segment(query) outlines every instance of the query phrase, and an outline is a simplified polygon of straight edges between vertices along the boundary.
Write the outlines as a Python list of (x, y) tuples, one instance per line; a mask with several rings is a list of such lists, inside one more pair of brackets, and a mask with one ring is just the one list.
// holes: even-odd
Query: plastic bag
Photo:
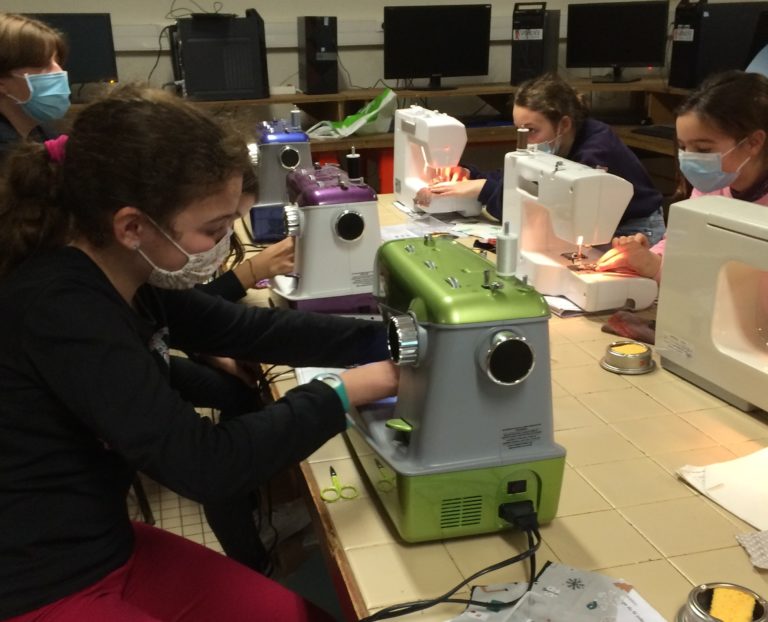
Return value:
[(362, 135), (388, 132), (395, 111), (397, 98), (395, 92), (387, 88), (374, 99), (368, 103), (355, 113), (348, 116), (340, 121), (321, 121), (310, 128), (305, 132), (312, 138), (339, 138), (349, 136), (353, 134)]

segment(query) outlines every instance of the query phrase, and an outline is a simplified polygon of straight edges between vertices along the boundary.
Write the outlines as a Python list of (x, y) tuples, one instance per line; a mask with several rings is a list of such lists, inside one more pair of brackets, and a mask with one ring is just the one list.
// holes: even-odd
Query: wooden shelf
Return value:
[[(352, 89), (330, 94), (309, 95), (301, 93), (277, 95), (264, 99), (211, 102), (195, 102), (201, 106), (220, 110), (236, 107), (261, 106), (279, 104), (293, 104), (315, 119), (339, 120), (354, 112), (381, 93), (382, 89)], [(597, 83), (586, 80), (575, 80), (570, 83), (582, 93), (595, 93), (606, 92), (631, 94), (646, 115), (656, 123), (667, 123), (673, 121), (675, 109), (689, 91), (668, 86), (664, 80), (657, 78), (651, 78), (627, 83)], [(477, 97), (501, 113), (509, 114), (510, 99), (518, 88), (506, 83), (490, 83), (486, 84), (463, 85), (443, 90), (397, 89), (398, 99), (428, 98), (432, 100), (466, 97)], [(387, 133), (328, 140), (312, 140), (312, 152), (347, 151), (354, 145), (357, 150), (392, 148), (393, 134)], [(631, 126), (614, 126), (617, 133), (629, 147), (641, 149), (667, 156), (674, 156), (676, 151), (675, 141), (633, 133)], [(514, 126), (468, 127), (468, 144), (503, 143), (515, 144), (515, 133)]]

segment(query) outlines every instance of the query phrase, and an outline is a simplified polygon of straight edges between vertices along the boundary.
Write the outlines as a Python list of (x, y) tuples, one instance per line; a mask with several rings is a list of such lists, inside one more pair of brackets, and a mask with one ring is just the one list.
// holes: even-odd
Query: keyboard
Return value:
[(675, 138), (675, 125), (658, 124), (660, 125), (650, 125), (637, 127), (631, 130), (633, 133), (672, 140)]

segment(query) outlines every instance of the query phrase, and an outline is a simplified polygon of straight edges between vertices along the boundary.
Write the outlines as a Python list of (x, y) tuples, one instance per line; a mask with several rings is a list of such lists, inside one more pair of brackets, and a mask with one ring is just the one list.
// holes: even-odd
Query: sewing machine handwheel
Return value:
[(300, 154), (295, 148), (286, 146), (280, 153), (279, 156), (280, 163), (282, 167), (288, 170), (293, 170), (300, 164)]
[(524, 338), (510, 331), (501, 331), (493, 335), (485, 360), (485, 372), (494, 383), (507, 386), (515, 385), (526, 379), (533, 369), (535, 361), (533, 350)]
[(393, 362), (399, 366), (415, 364), (418, 360), (419, 354), (419, 349), (418, 328), (416, 322), (412, 316), (408, 315), (394, 315), (389, 319), (388, 330), (388, 348)]
[(334, 226), (335, 232), (340, 238), (346, 241), (355, 241), (361, 237), (365, 228), (365, 223), (362, 215), (358, 212), (350, 210), (346, 210), (337, 217)]

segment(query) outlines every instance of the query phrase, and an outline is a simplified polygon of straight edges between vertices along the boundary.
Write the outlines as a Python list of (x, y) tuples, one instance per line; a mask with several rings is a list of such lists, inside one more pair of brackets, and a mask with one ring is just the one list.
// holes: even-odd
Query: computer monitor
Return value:
[(44, 22), (64, 34), (68, 42), (69, 52), (64, 68), (68, 73), (70, 84), (117, 81), (118, 78), (110, 13), (27, 13), (29, 16)]
[(622, 76), (622, 67), (663, 67), (665, 62), (669, 13), (668, 0), (638, 0), (625, 2), (568, 4), (566, 52), (566, 67), (571, 68), (611, 67), (613, 71), (609, 76), (592, 78), (594, 82), (620, 82), (633, 81)]
[(469, 4), (459, 5), (385, 6), (383, 26), (384, 36), (384, 79), (406, 79), (429, 78), (428, 90), (442, 89), (441, 78), (447, 77), (487, 75), (489, 66), (491, 4)]

